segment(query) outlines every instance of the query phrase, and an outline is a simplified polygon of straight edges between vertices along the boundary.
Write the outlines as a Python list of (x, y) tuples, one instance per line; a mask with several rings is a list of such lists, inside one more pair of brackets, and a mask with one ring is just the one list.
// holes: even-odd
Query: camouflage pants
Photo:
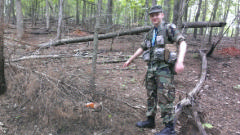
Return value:
[(168, 67), (159, 68), (155, 66), (154, 68), (154, 66), (150, 68), (149, 67), (146, 76), (146, 86), (148, 99), (147, 100), (147, 104), (148, 106), (146, 115), (149, 116), (155, 116), (156, 114), (157, 109), (157, 105), (161, 106), (160, 107), (161, 114), (161, 118), (163, 118), (163, 123), (167, 123), (171, 121), (173, 121), (174, 115), (174, 107), (173, 103), (175, 98), (175, 89), (173, 83), (172, 85), (173, 79), (173, 75)]

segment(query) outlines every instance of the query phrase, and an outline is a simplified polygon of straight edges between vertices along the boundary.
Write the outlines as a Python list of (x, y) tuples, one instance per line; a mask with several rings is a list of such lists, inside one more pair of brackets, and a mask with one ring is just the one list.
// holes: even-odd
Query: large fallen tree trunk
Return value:
[[(113, 33), (101, 34), (98, 36), (98, 40), (102, 40), (112, 38), (119, 36), (129, 35), (138, 34), (142, 32), (146, 32), (150, 30), (151, 28), (151, 26), (147, 26), (145, 27), (141, 27), (133, 29), (126, 31), (117, 32)], [(56, 41), (53, 41), (48, 43), (44, 43), (39, 45), (40, 48), (46, 48), (52, 46), (56, 46), (66, 44), (73, 43), (84, 42), (93, 41), (93, 36), (84, 36), (86, 37), (74, 38), (68, 39), (64, 39)]]
[[(143, 26), (145, 27), (140, 27), (125, 31), (117, 32), (113, 33), (101, 34), (98, 36), (98, 39), (101, 40), (112, 38), (114, 38), (118, 36), (131, 35), (149, 31), (152, 27), (150, 26)], [(82, 42), (93, 41), (93, 36), (86, 36), (84, 37), (74, 38), (58, 40), (57, 41), (53, 41), (46, 43), (45, 43), (38, 45), (38, 47), (43, 48), (47, 48), (51, 46), (55, 46), (67, 44), (74, 43)], [(187, 28), (194, 28), (211, 27), (222, 27), (226, 25), (226, 23), (222, 22), (195, 22), (191, 23), (184, 23), (182, 27)]]
[(182, 24), (182, 29), (183, 27), (186, 28), (196, 28), (211, 27), (224, 27), (226, 24), (226, 22), (186, 22)]

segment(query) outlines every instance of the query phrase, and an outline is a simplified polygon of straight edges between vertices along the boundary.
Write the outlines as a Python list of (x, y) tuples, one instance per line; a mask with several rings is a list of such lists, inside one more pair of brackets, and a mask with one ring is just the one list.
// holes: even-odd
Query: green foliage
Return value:
[[(146, 5), (145, 0), (113, 0), (113, 20), (114, 24), (129, 25), (144, 25), (144, 17), (146, 13)], [(28, 18), (32, 18), (33, 14), (38, 19), (45, 19), (45, 12), (46, 0), (21, 0), (22, 4), (22, 10), (24, 17)], [(76, 0), (64, 0), (64, 16), (66, 17), (71, 16), (76, 17)], [(215, 21), (222, 21), (225, 13), (227, 12), (227, 9), (229, 0), (220, 0)], [(190, 21), (194, 21), (197, 6), (199, 1), (195, 1), (189, 0), (188, 5), (188, 18), (190, 18)], [(238, 6), (238, 0), (230, 0), (229, 16), (226, 21), (229, 22), (234, 18), (236, 14), (236, 10)], [(48, 0), (50, 4), (51, 16), (58, 18), (59, 0)], [(206, 21), (210, 21), (212, 13), (215, 0), (207, 0), (207, 8)], [(108, 0), (102, 0), (102, 16), (105, 17), (107, 16)], [(86, 0), (88, 4), (86, 10), (87, 13), (86, 18), (93, 17), (90, 15), (91, 9), (89, 3), (93, 3), (97, 4), (98, 0)], [(166, 11), (170, 13), (170, 23), (173, 17), (174, 1), (176, 0), (170, 0), (171, 11)], [(79, 0), (80, 5), (79, 10), (79, 15), (82, 16), (83, 12), (83, 1)], [(202, 18), (206, 0), (202, 0), (202, 6), (200, 16)], [(163, 6), (165, 0), (158, 0), (157, 3)], [(5, 0), (6, 7), (10, 6), (10, 0)], [(149, 4), (148, 7), (150, 8), (152, 4), (152, 0), (149, 0)], [(95, 5), (95, 11), (92, 13), (96, 13), (97, 5)], [(234, 30), (231, 26), (229, 33)]]
[(213, 128), (213, 125), (208, 123), (205, 123), (201, 125), (205, 128), (209, 128), (209, 129)]

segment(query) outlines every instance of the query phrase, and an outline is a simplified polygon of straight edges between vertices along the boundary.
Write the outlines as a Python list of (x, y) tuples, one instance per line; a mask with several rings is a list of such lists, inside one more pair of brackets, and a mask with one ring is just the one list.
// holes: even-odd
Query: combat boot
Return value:
[(149, 118), (145, 121), (140, 121), (136, 123), (136, 127), (143, 128), (155, 128), (155, 118), (153, 116), (149, 116), (151, 117), (147, 117)]
[(174, 124), (172, 122), (168, 122), (170, 123), (165, 124), (166, 127), (158, 133), (154, 134), (157, 135), (176, 135), (176, 133), (174, 129)]

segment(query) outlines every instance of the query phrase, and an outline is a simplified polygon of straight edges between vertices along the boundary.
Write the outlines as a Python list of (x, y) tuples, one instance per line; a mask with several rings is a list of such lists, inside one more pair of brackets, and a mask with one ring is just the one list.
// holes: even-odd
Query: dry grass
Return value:
[[(89, 81), (91, 74), (91, 59), (87, 58), (78, 57), (61, 58), (51, 59), (52, 58), (26, 60), (15, 62), (10, 62), (6, 65), (6, 74), (8, 90), (6, 94), (1, 98), (1, 103), (5, 103), (7, 107), (3, 109), (7, 115), (8, 119), (5, 119), (4, 123), (9, 126), (7, 134), (47, 134), (51, 133), (56, 134), (80, 134), (106, 133), (117, 132), (122, 126), (111, 127), (114, 124), (118, 124), (120, 117), (127, 116), (129, 113), (128, 107), (117, 100), (114, 89), (109, 89), (110, 84), (105, 86), (101, 84), (95, 92), (89, 89)], [(5, 52), (6, 54), (6, 58), (9, 62), (12, 58), (18, 58), (26, 55), (39, 54), (43, 55), (52, 54), (75, 55), (73, 50), (79, 49), (79, 45), (75, 45), (52, 48), (45, 50), (38, 50), (34, 52), (29, 47), (27, 49), (21, 45), (14, 45), (9, 42)], [(95, 112), (95, 111), (84, 107), (84, 104), (91, 101), (98, 102), (104, 102), (104, 109), (100, 112)], [(80, 44), (87, 46), (83, 47), (90, 53), (92, 47), (87, 44)], [(125, 125), (121, 121), (119, 125)]]

